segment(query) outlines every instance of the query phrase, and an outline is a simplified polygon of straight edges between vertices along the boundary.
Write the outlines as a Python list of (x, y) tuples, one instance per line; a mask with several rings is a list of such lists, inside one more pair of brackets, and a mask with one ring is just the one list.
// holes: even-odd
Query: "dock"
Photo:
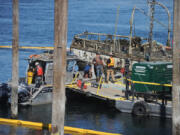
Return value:
[(88, 87), (84, 89), (78, 87), (76, 83), (72, 84), (66, 85), (66, 91), (71, 94), (71, 96), (75, 95), (84, 97), (90, 99), (95, 99), (103, 102), (113, 107), (121, 112), (130, 113), (137, 115), (150, 116), (158, 116), (162, 117), (171, 118), (172, 112), (172, 105), (171, 101), (168, 101), (167, 104), (162, 103), (161, 99), (156, 102), (148, 102), (144, 101), (144, 98), (140, 97), (139, 98), (131, 96), (130, 95), (128, 100), (125, 96), (125, 83), (124, 85), (123, 80), (122, 78), (120, 79), (114, 83), (106, 83), (102, 81), (102, 85), (100, 82), (98, 85), (94, 86), (94, 82), (86, 82), (84, 85)]

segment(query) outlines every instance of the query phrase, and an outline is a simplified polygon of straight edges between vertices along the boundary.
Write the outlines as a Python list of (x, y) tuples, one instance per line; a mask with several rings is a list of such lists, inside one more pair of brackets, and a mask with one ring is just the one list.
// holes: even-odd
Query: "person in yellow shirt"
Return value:
[(114, 82), (115, 81), (114, 76), (114, 69), (113, 71), (115, 60), (114, 62), (114, 58), (112, 56), (112, 54), (109, 59), (107, 61), (107, 82), (109, 82), (109, 77), (111, 73), (112, 81)]
[(32, 84), (33, 76), (34, 76), (34, 72), (32, 67), (31, 66), (28, 70), (27, 75), (27, 81), (28, 85)]

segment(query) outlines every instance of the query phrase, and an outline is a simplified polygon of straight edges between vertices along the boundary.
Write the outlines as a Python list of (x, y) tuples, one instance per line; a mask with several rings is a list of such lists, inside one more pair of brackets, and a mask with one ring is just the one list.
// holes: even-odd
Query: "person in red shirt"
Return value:
[(36, 86), (38, 89), (41, 85), (43, 80), (43, 69), (39, 63), (40, 62), (36, 62), (35, 64), (36, 68), (36, 76), (35, 83), (36, 81)]

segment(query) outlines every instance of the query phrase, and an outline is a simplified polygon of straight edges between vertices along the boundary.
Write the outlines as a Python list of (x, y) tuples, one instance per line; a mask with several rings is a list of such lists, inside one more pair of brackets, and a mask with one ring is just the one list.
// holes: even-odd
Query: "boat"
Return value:
[[(166, 11), (168, 16), (168, 26), (165, 25), (157, 20), (153, 18), (153, 15), (151, 16), (146, 13), (141, 9), (135, 6), (132, 11), (129, 25), (130, 31), (129, 30), (129, 35), (120, 35), (116, 34), (117, 32), (117, 25), (116, 23), (115, 30), (115, 34), (107, 33), (97, 33), (85, 31), (85, 32), (77, 34), (75, 34), (72, 42), (70, 48), (76, 55), (82, 57), (86, 57), (87, 60), (92, 59), (92, 55), (93, 57), (97, 52), (101, 54), (102, 57), (106, 57), (112, 54), (116, 61), (116, 63), (120, 63), (120, 67), (124, 67), (125, 59), (129, 59), (131, 68), (133, 64), (137, 62), (148, 61), (167, 61), (172, 62), (172, 50), (170, 41), (171, 23), (171, 18), (170, 13), (167, 7), (165, 7), (162, 3), (156, 2), (150, 2), (147, 4), (155, 5), (153, 4), (158, 4), (158, 5), (163, 7)], [(134, 16), (136, 11), (140, 12), (144, 15), (148, 17), (151, 17), (149, 37), (143, 37), (136, 35), (135, 31)], [(153, 22), (157, 22), (160, 25), (166, 28), (167, 30), (168, 35), (166, 44), (163, 44), (157, 41), (152, 39), (153, 32)], [(133, 31), (134, 28), (134, 33)]]
[[(25, 59), (29, 62), (28, 63), (26, 73), (26, 77), (21, 78), (19, 79), (18, 94), (18, 103), (22, 105), (35, 105), (51, 103), (52, 101), (53, 78), (53, 51), (49, 52), (48, 50), (47, 52), (40, 54), (33, 54), (29, 56), (30, 57)], [(83, 77), (84, 73), (84, 67), (91, 62), (87, 60), (86, 57), (80, 57), (75, 55), (71, 52), (67, 52), (67, 56), (66, 77), (66, 82), (65, 84), (67, 87), (76, 84), (78, 80), (86, 80), (86, 82), (95, 82), (96, 79), (93, 65), (91, 65), (92, 67), (92, 75), (90, 78), (86, 78), (86, 79)], [(40, 87), (37, 87), (35, 81), (35, 76), (33, 77), (32, 82), (32, 83), (28, 85), (28, 81), (27, 76), (29, 67), (35, 67), (36, 62), (40, 63), (42, 67), (44, 72), (43, 77), (43, 82)], [(11, 101), (11, 81), (10, 81), (6, 84), (2, 84), (1, 87), (2, 99), (8, 99), (9, 104)], [(68, 89), (66, 89), (66, 96), (68, 97), (72, 97), (73, 95), (77, 96), (75, 92)], [(115, 69), (117, 70), (115, 76), (117, 78), (121, 78), (122, 76), (118, 67)], [(78, 72), (74, 71), (76, 64), (79, 68)]]
[[(36, 105), (50, 103), (52, 102), (52, 95), (53, 75), (53, 54), (52, 50), (50, 53), (49, 51), (41, 54), (33, 54), (29, 56), (30, 57), (26, 59), (28, 62), (26, 74), (26, 77), (21, 78), (19, 79), (18, 94), (18, 103), (24, 105)], [(83, 74), (84, 67), (85, 67), (88, 62), (76, 56), (77, 55), (69, 54), (67, 51), (67, 63), (66, 72), (66, 84), (71, 84), (73, 80), (73, 76), (77, 73), (75, 73), (76, 71), (74, 70), (76, 65), (78, 65), (79, 69), (78, 72), (79, 74)], [(40, 87), (37, 87), (35, 83), (35, 76), (33, 77), (32, 82), (32, 83), (28, 85), (27, 75), (29, 67), (34, 67), (35, 69), (35, 64), (36, 62), (40, 63), (40, 64), (42, 67), (44, 72), (43, 77), (43, 82)], [(0, 87), (1, 90), (0, 91), (1, 92), (0, 99), (5, 100), (8, 98), (10, 104), (11, 98), (10, 100), (11, 90), (11, 81), (10, 81), (7, 83), (1, 84)]]

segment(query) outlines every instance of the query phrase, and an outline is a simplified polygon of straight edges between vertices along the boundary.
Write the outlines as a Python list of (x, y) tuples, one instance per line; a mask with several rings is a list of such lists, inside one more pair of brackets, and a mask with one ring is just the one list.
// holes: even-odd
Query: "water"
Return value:
[[(165, 120), (158, 118), (148, 118), (144, 119), (136, 117), (133, 117), (129, 114), (120, 113), (109, 108), (103, 104), (99, 104), (92, 102), (76, 100), (72, 102), (68, 101), (66, 112), (66, 116), (65, 125), (103, 131), (121, 133), (127, 135), (145, 135), (143, 134), (152, 135), (160, 134), (167, 135), (171, 134), (171, 120)], [(117, 34), (125, 35), (129, 35), (129, 22), (132, 10), (135, 5), (147, 12), (148, 7), (145, 0), (92, 0), (69, 0), (68, 21), (68, 46), (69, 48), (74, 35), (85, 31), (105, 33), (113, 34), (115, 30), (116, 12), (118, 6), (120, 6), (119, 20)], [(20, 46), (53, 46), (54, 42), (54, 21), (54, 0), (20, 0), (19, 6), (20, 16), (19, 24), (20, 30)], [(0, 0), (0, 45), (12, 45), (12, 0)], [(46, 106), (20, 108), (19, 113), (19, 119), (50, 123), (51, 117), (51, 105)], [(0, 49), (0, 82), (6, 82), (11, 76), (11, 50), (7, 49)], [(136, 10), (135, 17), (135, 27), (136, 29), (135, 34), (139, 36), (148, 37), (149, 27), (149, 19)], [(20, 62), (19, 73), (20, 76), (25, 76), (25, 72), (27, 63), (25, 59), (31, 54), (39, 53), (42, 51), (28, 50), (22, 50), (19, 55)], [(165, 44), (167, 40), (167, 29), (166, 29), (155, 22), (153, 33), (154, 31), (154, 39)], [(160, 6), (156, 6), (156, 11), (155, 18), (166, 24), (168, 24), (166, 12)], [(157, 0), (169, 8), (171, 15), (173, 11), (173, 2), (170, 0)], [(0, 117), (9, 117), (10, 110), (7, 108), (1, 106)], [(0, 134), (8, 134), (7, 128), (0, 126)], [(35, 131), (24, 129), (31, 134), (40, 134)], [(19, 131), (21, 135), (21, 131)]]
[[(75, 98), (67, 101), (66, 108), (65, 125), (68, 126), (76, 127), (95, 130), (107, 132), (120, 133), (124, 135), (160, 135), (158, 134), (166, 135), (170, 135), (171, 133), (171, 119), (150, 118), (132, 117), (131, 114), (121, 113), (110, 107), (102, 103), (100, 103), (96, 101), (91, 101), (91, 102), (87, 100)], [(51, 104), (47, 104), (49, 105), (44, 105), (32, 107), (20, 107), (19, 110), (19, 114), (18, 118), (23, 120), (27, 120), (37, 122), (50, 123), (51, 121)], [(0, 116), (6, 118), (10, 116), (10, 112), (9, 108), (7, 108), (1, 107)], [(22, 129), (18, 131), (20, 135), (21, 134), (26, 131), (28, 135), (32, 132), (32, 130)], [(0, 133), (2, 132), (6, 132), (5, 128), (1, 128), (5, 126), (0, 125)], [(43, 133), (41, 130), (41, 134)]]

